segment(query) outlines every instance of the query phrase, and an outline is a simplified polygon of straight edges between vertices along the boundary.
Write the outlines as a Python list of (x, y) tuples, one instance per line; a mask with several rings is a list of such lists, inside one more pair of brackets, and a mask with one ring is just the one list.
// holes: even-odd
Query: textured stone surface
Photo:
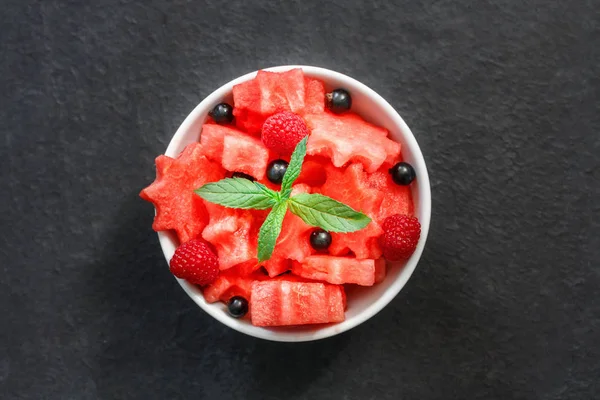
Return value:
[[(279, 1), (29, 1), (1, 1), (0, 35), (0, 269), (0, 397), (8, 399), (318, 399), (592, 399), (600, 394), (600, 1), (525, 0)], [(164, 150), (172, 134), (191, 109), (217, 86), (252, 69), (290, 63), (320, 65), (350, 74), (378, 91), (398, 109), (417, 136), (430, 168), (433, 196), (433, 216), (428, 246), (413, 278), (391, 305), (366, 324), (336, 338), (308, 344), (276, 344), (252, 339), (225, 328), (198, 309), (169, 275), (151, 225), (153, 208), (136, 197), (139, 190), (154, 178), (153, 158)]]

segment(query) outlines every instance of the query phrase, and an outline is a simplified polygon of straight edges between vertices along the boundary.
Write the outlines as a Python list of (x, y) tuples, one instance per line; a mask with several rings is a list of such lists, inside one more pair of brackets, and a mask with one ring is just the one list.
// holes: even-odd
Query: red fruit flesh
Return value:
[(356, 284), (364, 286), (371, 286), (375, 283), (376, 271), (376, 261), (372, 259), (365, 259), (361, 260), (351, 257), (338, 257), (327, 255), (313, 255), (304, 259), (303, 263), (294, 263), (292, 269), (292, 273), (305, 278), (324, 281), (334, 284)]
[(291, 267), (289, 260), (294, 260), (301, 261), (306, 257), (314, 252), (310, 244), (309, 239), (310, 233), (314, 228), (304, 223), (299, 217), (288, 212), (284, 219), (281, 233), (277, 240), (275, 248), (271, 258), (263, 263), (270, 276), (276, 276), (290, 269)]
[(262, 266), (266, 269), (269, 277), (275, 277), (284, 273), (290, 270), (292, 266), (291, 261), (286, 255), (273, 254), (270, 259), (262, 262)]
[(317, 79), (305, 78), (305, 108), (301, 113), (302, 115), (311, 114), (323, 113), (325, 109), (325, 89), (323, 83)]
[(224, 138), (227, 136), (239, 137), (246, 136), (245, 133), (237, 129), (227, 126), (215, 124), (204, 124), (201, 131), (200, 139), (200, 143), (202, 146), (204, 155), (213, 161), (221, 163), (223, 152), (223, 148)]
[(279, 73), (267, 71), (259, 71), (254, 79), (234, 86), (233, 90), (234, 106), (234, 115), (236, 119), (236, 125), (250, 134), (254, 135), (259, 134), (263, 123), (271, 115), (284, 111), (290, 111), (300, 115), (319, 113), (324, 112), (324, 100), (325, 96), (323, 83), (315, 79), (305, 78), (301, 69), (293, 69), (285, 72)]
[(386, 273), (386, 262), (384, 258), (380, 258), (376, 260), (375, 261), (375, 283), (379, 283), (383, 281), (385, 279)]
[(382, 201), (378, 210), (375, 214), (375, 220), (381, 225), (388, 216), (396, 214), (409, 215), (414, 215), (414, 206), (410, 186), (398, 185), (394, 183), (387, 169), (382, 168), (369, 176), (368, 181), (370, 187), (379, 190), (383, 197)]
[(367, 172), (374, 172), (388, 160), (397, 159), (400, 153), (400, 145), (386, 137), (387, 131), (363, 120), (355, 114), (349, 113), (341, 115), (335, 115), (331, 113), (306, 115), (305, 120), (311, 132), (307, 146), (307, 155), (323, 155), (331, 158), (333, 164), (337, 167), (341, 167), (350, 162), (359, 162), (363, 164)]
[(243, 110), (248, 110), (256, 112), (260, 112), (261, 91), (257, 79), (253, 79), (236, 85), (234, 85), (232, 90), (234, 102), (234, 116), (236, 111)]
[(305, 107), (305, 84), (304, 75), (301, 69), (297, 68), (279, 74), (279, 77), (274, 78), (279, 81), (288, 104), (289, 110), (294, 113), (299, 113), (303, 111)]
[(203, 147), (198, 143), (192, 143), (186, 147), (182, 153), (175, 159), (165, 156), (160, 156), (156, 159), (157, 173), (156, 181), (141, 191), (140, 196), (144, 199), (153, 203), (156, 209), (156, 214), (153, 225), (154, 231), (160, 231), (172, 229), (177, 233), (180, 243), (184, 243), (200, 234), (206, 225), (208, 217), (204, 201), (194, 193), (194, 190), (209, 182), (217, 181), (225, 177), (225, 171), (217, 164), (207, 159), (203, 154)]
[(261, 112), (266, 115), (268, 114), (272, 114), (289, 109), (288, 101), (283, 88), (282, 81), (281, 83), (278, 78), (281, 74), (262, 70), (257, 72), (256, 80), (257, 80), (261, 96)]
[(312, 187), (318, 187), (323, 185), (327, 178), (326, 169), (325, 165), (331, 165), (328, 159), (323, 157), (306, 156), (299, 176), (294, 183), (301, 184), (306, 184)]
[(213, 245), (217, 250), (221, 270), (226, 270), (238, 264), (245, 263), (257, 258), (257, 243), (256, 236), (251, 235), (251, 229), (253, 222), (253, 214), (248, 210), (226, 208), (222, 206), (206, 202), (210, 217), (210, 221), (202, 233), (202, 237)]
[(255, 281), (252, 285), (250, 303), (251, 323), (257, 326), (283, 326), (337, 322), (344, 321), (344, 300), (343, 287), (315, 282), (293, 282), (281, 280), (272, 281)]
[(329, 252), (333, 255), (341, 256), (346, 255), (351, 251), (357, 259), (369, 259), (381, 257), (382, 252), (378, 240), (383, 232), (378, 222), (372, 221), (366, 227), (359, 231), (344, 233), (331, 232), (332, 242), (329, 248)]
[(261, 179), (264, 177), (269, 157), (268, 151), (259, 140), (233, 128), (214, 124), (205, 124), (201, 132), (200, 141), (205, 155), (212, 160), (221, 163), (223, 167), (232, 172), (242, 172), (252, 176), (257, 179)]
[(234, 113), (236, 124), (236, 126), (251, 135), (258, 136), (260, 135), (261, 128), (264, 122), (265, 118), (261, 113), (250, 110), (240, 110), (236, 112), (234, 107)]
[(252, 275), (256, 271), (261, 267), (256, 258), (253, 258), (249, 260), (236, 265), (229, 270), (237, 271), (238, 275), (243, 277)]
[[(384, 193), (371, 187), (368, 182), (368, 176), (364, 171), (362, 165), (357, 162), (343, 169), (337, 168), (332, 166), (326, 167), (327, 179), (321, 189), (321, 193), (364, 213), (373, 219), (384, 197)], [(356, 232), (344, 233), (338, 233), (332, 232), (332, 242), (328, 252), (334, 255), (347, 255), (349, 251), (353, 252), (358, 259), (377, 258), (381, 256), (381, 251), (377, 240), (382, 231), (377, 221), (373, 221), (365, 228)]]
[(259, 140), (248, 136), (241, 137), (225, 136), (223, 146), (222, 166), (232, 172), (242, 172), (251, 175), (257, 179), (261, 179), (265, 176), (269, 155), (268, 151)]
[(255, 134), (259, 133), (265, 118), (261, 111), (261, 91), (256, 79), (244, 82), (233, 87), (234, 108), (233, 112), (235, 119), (236, 126), (250, 134)]
[(289, 111), (301, 113), (304, 108), (305, 84), (302, 71), (298, 68), (281, 73), (266, 71), (259, 71), (254, 79), (234, 86), (233, 90), (234, 104), (234, 115), (236, 119), (236, 125), (251, 134), (259, 134), (263, 123), (270, 116), (281, 111)]
[(368, 181), (369, 177), (360, 163), (354, 163), (345, 168), (337, 168), (330, 165), (324, 167), (327, 176), (325, 184), (321, 188), (322, 193), (351, 207), (358, 211), (362, 211), (368, 214), (374, 213), (378, 208), (383, 199), (383, 193), (371, 186)]
[(247, 276), (240, 275), (237, 266), (226, 271), (222, 271), (213, 283), (203, 288), (203, 294), (205, 299), (209, 304), (218, 301), (228, 302), (231, 297), (240, 296), (248, 300), (250, 299), (251, 289), (252, 283), (257, 280), (267, 279), (265, 275), (257, 272)]

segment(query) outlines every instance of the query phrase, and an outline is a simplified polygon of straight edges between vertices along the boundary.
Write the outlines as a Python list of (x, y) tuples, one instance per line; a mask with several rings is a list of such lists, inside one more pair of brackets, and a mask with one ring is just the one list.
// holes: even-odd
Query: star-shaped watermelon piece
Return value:
[(195, 194), (194, 190), (209, 182), (217, 181), (225, 177), (225, 170), (217, 163), (211, 161), (203, 155), (202, 146), (198, 143), (192, 143), (186, 147), (176, 159), (163, 155), (157, 157), (155, 161), (157, 170), (155, 181), (140, 192), (140, 197), (154, 204), (156, 210), (156, 214), (152, 228), (156, 231), (175, 230), (181, 244), (201, 234), (208, 221), (208, 214), (203, 200)]

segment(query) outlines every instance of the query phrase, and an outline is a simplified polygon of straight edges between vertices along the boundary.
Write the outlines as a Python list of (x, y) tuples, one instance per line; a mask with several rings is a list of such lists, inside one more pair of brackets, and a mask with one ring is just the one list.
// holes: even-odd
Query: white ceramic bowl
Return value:
[[(421, 237), (415, 252), (407, 262), (400, 264), (389, 263), (387, 275), (384, 281), (371, 287), (353, 287), (348, 292), (348, 305), (345, 322), (320, 326), (307, 326), (295, 328), (266, 328), (253, 326), (247, 319), (234, 319), (227, 314), (225, 305), (219, 302), (211, 305), (205, 301), (200, 289), (184, 280), (177, 280), (183, 289), (203, 310), (222, 323), (240, 332), (259, 338), (276, 341), (289, 342), (297, 342), (317, 340), (336, 335), (357, 326), (372, 317), (386, 306), (402, 289), (415, 269), (424, 248), (429, 229), (431, 209), (431, 198), (429, 178), (423, 156), (413, 134), (404, 121), (388, 102), (367, 86), (345, 75), (327, 69), (309, 66), (280, 66), (266, 69), (272, 71), (280, 72), (294, 68), (302, 68), (306, 75), (324, 81), (327, 91), (337, 88), (346, 88), (352, 95), (352, 110), (367, 120), (389, 130), (391, 138), (402, 144), (402, 155), (405, 161), (414, 166), (418, 177), (412, 185), (415, 213), (421, 224)], [(215, 91), (202, 101), (186, 118), (173, 137), (166, 151), (167, 156), (176, 157), (186, 145), (199, 139), (201, 128), (210, 110), (219, 102), (232, 100), (232, 89), (234, 85), (254, 78), (257, 72), (252, 72), (229, 82)], [(172, 234), (161, 231), (158, 235), (165, 258), (169, 261), (174, 253), (177, 242)]]

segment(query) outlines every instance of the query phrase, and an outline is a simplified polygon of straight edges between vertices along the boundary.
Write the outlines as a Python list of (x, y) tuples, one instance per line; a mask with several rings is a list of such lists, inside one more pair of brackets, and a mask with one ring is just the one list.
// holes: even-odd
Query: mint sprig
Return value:
[(217, 204), (232, 208), (251, 209), (268, 209), (273, 207), (278, 203), (279, 197), (277, 193), (271, 190), (264, 185), (244, 178), (227, 178), (216, 182), (205, 184), (194, 192), (207, 201)]
[(291, 156), (291, 158), (283, 178), (282, 180), (281, 189), (282, 198), (286, 199), (290, 197), (291, 192), (291, 188), (294, 181), (299, 177), (306, 152), (307, 142), (308, 136), (306, 136), (298, 143), (296, 147)]
[(288, 209), (303, 220), (306, 224), (334, 232), (354, 232), (367, 226), (372, 221), (368, 216), (342, 203), (324, 195), (303, 193), (291, 197), (292, 185), (300, 174), (305, 156), (308, 137), (304, 137), (297, 145), (292, 155), (287, 169), (282, 181), (281, 190), (276, 192), (259, 183), (242, 178), (228, 178), (215, 182), (206, 184), (194, 191), (204, 200), (230, 208), (255, 209), (272, 209), (259, 230), (257, 259), (261, 262), (270, 259), (281, 231), (284, 218)]
[(258, 241), (258, 261), (261, 262), (269, 259), (274, 251), (277, 239), (281, 231), (283, 222), (287, 209), (288, 205), (286, 201), (282, 201), (274, 206), (268, 215), (260, 229)]
[(301, 193), (289, 199), (288, 206), (291, 212), (303, 219), (307, 224), (320, 227), (329, 231), (338, 232), (351, 232), (359, 230), (367, 226), (371, 220), (367, 215), (357, 212), (350, 207), (329, 197), (319, 194)]

